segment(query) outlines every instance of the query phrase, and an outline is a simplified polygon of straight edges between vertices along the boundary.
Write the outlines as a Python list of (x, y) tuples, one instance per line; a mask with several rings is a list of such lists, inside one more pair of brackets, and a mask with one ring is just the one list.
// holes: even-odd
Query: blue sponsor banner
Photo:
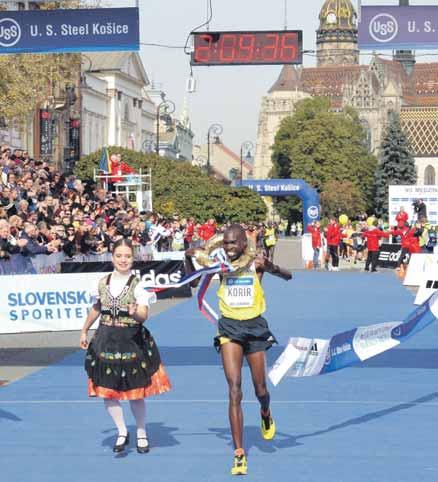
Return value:
[(138, 8), (101, 8), (103, 9), (55, 10), (21, 11), (10, 11), (0, 12), (0, 53), (39, 53), (62, 52), (111, 51), (128, 51), (139, 50), (139, 15)]
[(380, 50), (385, 49), (436, 49), (438, 45), (438, 6), (363, 6), (361, 10), (361, 21), (359, 24), (359, 47), (362, 49), (376, 49)]
[(336, 371), (364, 361), (399, 345), (413, 336), (438, 319), (438, 291), (435, 291), (426, 301), (407, 316), (403, 322), (389, 322), (360, 327), (332, 336), (330, 340), (301, 338), (299, 337), (291, 338), (288, 345), (269, 372), (269, 377), (276, 386), (284, 376), (300, 377), (320, 375)]
[(245, 180), (240, 182), (240, 186), (249, 188), (262, 196), (298, 196), (303, 202), (303, 215), (304, 229), (307, 230), (307, 225), (316, 220), (320, 220), (320, 204), (319, 195), (317, 191), (301, 179), (272, 179), (268, 180)]

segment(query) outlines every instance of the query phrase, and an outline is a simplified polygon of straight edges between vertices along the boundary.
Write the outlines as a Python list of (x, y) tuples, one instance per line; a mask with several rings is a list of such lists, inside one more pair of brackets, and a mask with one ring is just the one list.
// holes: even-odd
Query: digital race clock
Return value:
[(206, 65), (252, 65), (275, 64), (302, 64), (302, 31), (284, 31), (255, 31), (203, 32), (192, 32), (194, 50), (191, 55), (191, 65), (197, 66)]

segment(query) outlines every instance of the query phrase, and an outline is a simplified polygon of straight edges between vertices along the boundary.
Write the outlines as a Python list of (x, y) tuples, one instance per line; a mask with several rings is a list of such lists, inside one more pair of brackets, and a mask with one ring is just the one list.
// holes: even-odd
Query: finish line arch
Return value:
[(240, 183), (241, 186), (250, 188), (262, 196), (296, 196), (300, 198), (303, 204), (303, 216), (304, 232), (306, 232), (307, 225), (316, 220), (320, 220), (320, 202), (319, 193), (313, 188), (307, 184), (304, 180), (298, 179), (271, 179), (269, 180), (245, 180)]

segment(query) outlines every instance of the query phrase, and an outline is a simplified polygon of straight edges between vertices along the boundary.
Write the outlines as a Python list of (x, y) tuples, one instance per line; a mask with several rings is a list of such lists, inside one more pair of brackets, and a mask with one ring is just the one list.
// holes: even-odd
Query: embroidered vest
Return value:
[(119, 295), (115, 297), (111, 294), (109, 283), (110, 285), (111, 274), (99, 280), (98, 290), (101, 306), (101, 314), (100, 323), (105, 325), (122, 327), (131, 326), (138, 324), (134, 319), (130, 317), (128, 311), (129, 305), (135, 303), (134, 291), (139, 281), (135, 275), (131, 275), (129, 279)]

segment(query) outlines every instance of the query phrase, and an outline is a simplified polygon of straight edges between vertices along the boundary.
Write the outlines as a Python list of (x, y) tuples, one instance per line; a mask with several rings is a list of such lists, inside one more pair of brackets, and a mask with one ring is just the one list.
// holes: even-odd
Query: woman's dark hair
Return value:
[(118, 247), (122, 246), (126, 246), (130, 248), (133, 253), (134, 251), (133, 245), (131, 240), (127, 238), (121, 238), (114, 243), (112, 251), (114, 254), (114, 252)]

